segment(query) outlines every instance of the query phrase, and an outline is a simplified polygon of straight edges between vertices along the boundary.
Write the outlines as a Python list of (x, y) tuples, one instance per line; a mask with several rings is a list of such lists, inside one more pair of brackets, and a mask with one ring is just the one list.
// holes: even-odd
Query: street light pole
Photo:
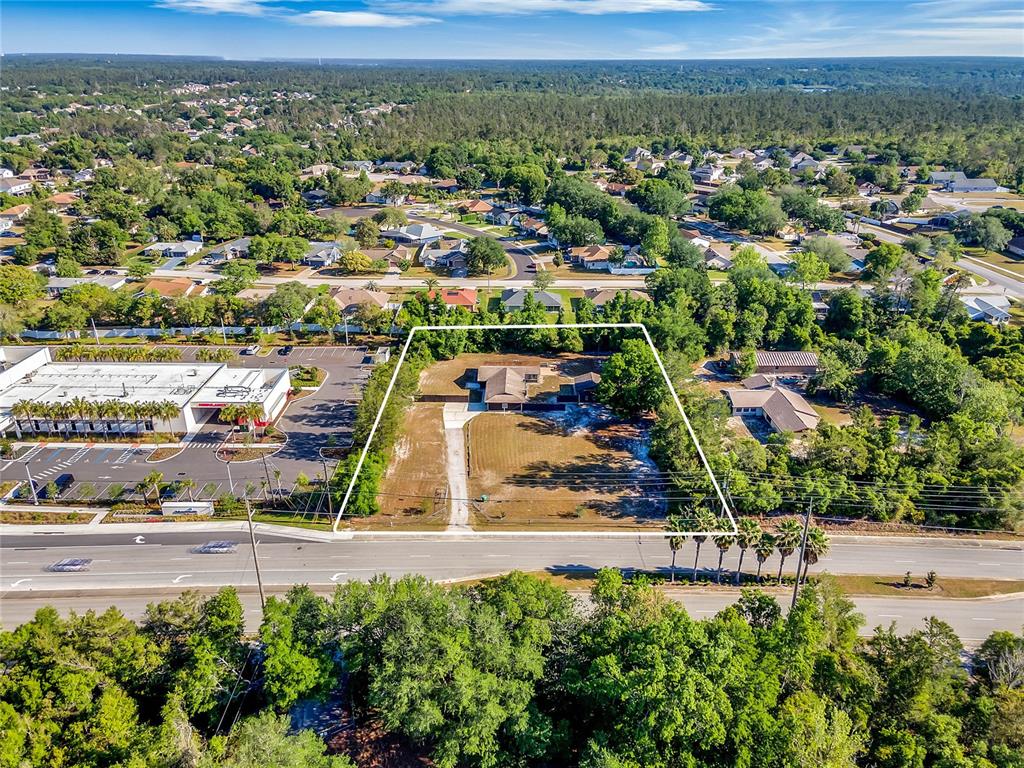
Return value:
[(230, 491), (233, 496), (234, 494), (234, 486), (231, 474), (230, 467), (230, 460), (225, 462), (229, 484)]
[(330, 488), (330, 484), (329, 475), (327, 467), (327, 461), (321, 456), (324, 470), (324, 484), (330, 518), (333, 520), (333, 503)]
[(263, 451), (261, 451), (261, 455), (263, 466), (265, 471), (265, 475), (267, 484), (267, 493), (269, 494), (272, 488), (268, 466), (267, 467), (266, 453)]
[(39, 501), (31, 474), (30, 472), (29, 463), (26, 461), (24, 465), (28, 479), (29, 485), (30, 490), (32, 495), (33, 501), (35, 505), (39, 505)]
[(813, 498), (809, 501), (805, 517), (797, 565), (796, 574), (791, 604), (791, 609), (795, 608), (800, 584), (801, 569), (804, 559), (808, 533), (813, 507)]
[(258, 559), (256, 543), (253, 526), (253, 514), (248, 497), (245, 500), (250, 538), (251, 543), (258, 586), (261, 604), (261, 609), (265, 609), (265, 599)]

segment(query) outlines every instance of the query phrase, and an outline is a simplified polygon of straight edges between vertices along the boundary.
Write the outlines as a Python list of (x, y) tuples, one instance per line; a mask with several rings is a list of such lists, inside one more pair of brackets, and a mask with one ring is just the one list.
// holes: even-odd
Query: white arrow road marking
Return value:
[(192, 576), (191, 574), (183, 574), (173, 579), (173, 583), (176, 583), (174, 584), (180, 583), (182, 579), (188, 578)]
[(332, 582), (336, 582), (339, 578), (340, 577), (347, 575), (347, 572), (339, 572), (334, 574), (333, 574), (330, 579)]
[(144, 544), (145, 542), (145, 538), (143, 535), (139, 535), (135, 537), (134, 538), (134, 543), (139, 544)]
[(22, 584), (26, 582), (31, 581), (31, 578), (21, 578), (12, 583), (11, 588), (15, 588)]

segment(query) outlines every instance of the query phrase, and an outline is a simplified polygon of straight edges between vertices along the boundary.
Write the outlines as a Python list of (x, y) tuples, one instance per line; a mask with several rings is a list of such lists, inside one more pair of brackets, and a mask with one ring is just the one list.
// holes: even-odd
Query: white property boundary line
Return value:
[(644, 323), (583, 323), (579, 324), (558, 324), (530, 325), (526, 324), (490, 325), (415, 326), (410, 331), (397, 362), (382, 402), (352, 476), (333, 525), (333, 531), (338, 534), (338, 528), (377, 429), (414, 335), (419, 331), (476, 330), (608, 329), (639, 329), (652, 350), (660, 371), (706, 471), (731, 525), (731, 530), (652, 532), (640, 531), (606, 532), (588, 531), (575, 532), (571, 531), (490, 531), (452, 532), (452, 536), (559, 536), (570, 537), (603, 536), (633, 537), (642, 536), (662, 538), (669, 536), (686, 536), (735, 535), (737, 531), (736, 521), (699, 442), (660, 356)]

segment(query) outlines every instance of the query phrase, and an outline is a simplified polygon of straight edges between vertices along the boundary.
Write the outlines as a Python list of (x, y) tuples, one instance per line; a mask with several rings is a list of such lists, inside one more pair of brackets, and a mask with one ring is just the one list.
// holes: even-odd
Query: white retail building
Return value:
[[(93, 362), (52, 362), (49, 348), (3, 347), (0, 351), (0, 431), (12, 437), (22, 433), (134, 434), (153, 431), (185, 434), (195, 432), (225, 405), (257, 403), (263, 408), (262, 424), (272, 421), (284, 410), (290, 387), (288, 368), (231, 368), (221, 363)], [(152, 403), (169, 403), (178, 410), (155, 416), (133, 411), (133, 407)], [(38, 408), (17, 408), (18, 403), (38, 404)], [(107, 408), (92, 407), (103, 403)]]

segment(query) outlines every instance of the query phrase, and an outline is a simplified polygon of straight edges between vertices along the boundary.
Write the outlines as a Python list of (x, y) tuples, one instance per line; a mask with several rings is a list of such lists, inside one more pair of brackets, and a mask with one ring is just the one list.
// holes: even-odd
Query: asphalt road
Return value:
[[(498, 239), (514, 266), (514, 275), (502, 279), (508, 281), (532, 281), (535, 273), (527, 270), (532, 261), (526, 246), (519, 241)], [(475, 237), (481, 235), (490, 235), (486, 230), (482, 230), (457, 222), (448, 221), (415, 214), (409, 214), (409, 220), (433, 225), (443, 229), (452, 230)]]
[[(672, 555), (664, 539), (656, 538), (619, 539), (422, 537), (417, 538), (365, 537), (328, 541), (286, 539), (275, 526), (257, 526), (264, 583), (282, 585), (301, 583), (328, 585), (342, 578), (367, 578), (376, 573), (420, 573), (435, 579), (475, 577), (518, 569), (527, 571), (589, 569), (604, 567), (640, 568), (668, 573)], [(138, 525), (114, 534), (101, 525), (96, 532), (3, 535), (0, 597), (14, 591), (140, 587), (165, 589), (185, 574), (190, 585), (256, 584), (246, 530), (238, 524), (224, 527), (190, 526), (202, 530), (172, 531)], [(839, 574), (900, 575), (909, 570), (920, 579), (931, 569), (941, 576), (1008, 580), (1024, 579), (1024, 550), (1020, 543), (958, 543), (935, 539), (876, 539), (835, 536), (828, 556), (815, 568)], [(58, 559), (70, 557), (93, 558), (92, 570), (84, 574), (50, 573), (45, 569)], [(240, 542), (236, 553), (224, 555), (194, 555), (189, 549), (206, 541), (227, 539)], [(718, 550), (708, 542), (702, 547), (699, 568), (710, 575), (717, 566)], [(678, 573), (687, 573), (694, 563), (694, 544), (687, 541), (677, 558)], [(724, 557), (725, 569), (736, 567), (739, 550), (735, 548)], [(774, 554), (764, 565), (764, 574), (776, 574), (779, 560)], [(755, 558), (748, 552), (743, 569), (752, 574), (756, 568)], [(787, 572), (795, 565), (795, 556), (786, 561)]]
[[(998, 630), (1019, 632), (1024, 614), (1024, 596), (970, 600), (947, 600), (939, 598), (898, 598), (854, 597), (853, 601), (865, 620), (860, 634), (869, 635), (878, 626), (887, 626), (894, 623), (899, 631), (904, 632), (922, 627), (927, 617), (938, 616), (951, 625), (966, 646), (977, 646), (991, 633)], [(80, 613), (90, 609), (101, 611), (112, 605), (120, 609), (128, 618), (137, 620), (143, 617), (147, 604), (175, 598), (175, 591), (165, 593), (137, 594), (98, 593), (75, 597), (45, 597), (27, 594), (14, 599), (5, 599), (0, 606), (0, 627), (10, 629), (30, 619), (38, 609), (50, 605), (66, 616), (72, 611)], [(666, 594), (682, 603), (694, 619), (710, 618), (733, 602), (738, 596), (735, 591), (703, 591), (673, 590)], [(255, 631), (262, 619), (258, 593), (250, 588), (240, 593), (248, 630)], [(780, 590), (776, 596), (784, 611), (788, 609), (789, 593)], [(269, 589), (267, 594), (282, 594), (283, 589)], [(319, 593), (328, 594), (329, 590), (319, 589)]]

